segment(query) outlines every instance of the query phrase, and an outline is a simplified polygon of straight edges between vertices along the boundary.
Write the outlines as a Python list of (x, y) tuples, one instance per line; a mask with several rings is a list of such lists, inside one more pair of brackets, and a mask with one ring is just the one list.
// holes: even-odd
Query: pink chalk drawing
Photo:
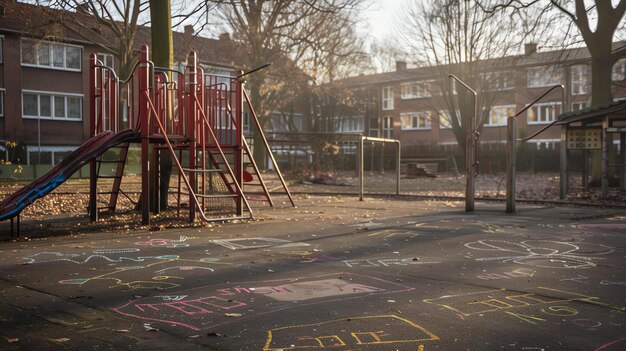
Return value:
[[(297, 278), (219, 284), (195, 288), (184, 291), (178, 291), (172, 294), (176, 299), (164, 299), (164, 296), (151, 296), (138, 298), (112, 310), (127, 317), (147, 321), (159, 322), (166, 325), (182, 327), (197, 331), (231, 323), (236, 323), (248, 318), (313, 304), (347, 300), (370, 295), (390, 294), (414, 290), (400, 284), (369, 276), (365, 276), (349, 273), (335, 273), (323, 275)], [(238, 319), (229, 318), (225, 312), (231, 310), (242, 315)]]

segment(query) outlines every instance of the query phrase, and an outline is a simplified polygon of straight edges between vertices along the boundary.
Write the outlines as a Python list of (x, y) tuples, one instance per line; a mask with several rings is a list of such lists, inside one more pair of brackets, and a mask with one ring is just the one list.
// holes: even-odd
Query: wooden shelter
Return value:
[(564, 113), (560, 115), (556, 124), (561, 125), (560, 198), (564, 199), (569, 189), (568, 176), (573, 172), (582, 172), (582, 188), (587, 192), (589, 187), (589, 177), (592, 167), (592, 158), (594, 153), (601, 153), (601, 187), (603, 199), (607, 197), (609, 190), (609, 179), (614, 178), (619, 179), (619, 189), (624, 192), (626, 188), (626, 99), (605, 105), (588, 108), (573, 112)]

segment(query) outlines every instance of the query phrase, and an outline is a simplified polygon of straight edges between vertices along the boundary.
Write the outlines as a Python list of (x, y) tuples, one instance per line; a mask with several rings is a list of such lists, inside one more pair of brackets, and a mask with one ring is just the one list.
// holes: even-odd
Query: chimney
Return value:
[(230, 34), (228, 32), (224, 32), (219, 35), (219, 40), (222, 41), (230, 41), (231, 37), (230, 39)]
[(396, 70), (397, 72), (401, 71), (405, 71), (407, 68), (407, 63), (404, 61), (402, 61), (396, 60)]
[(527, 55), (533, 54), (533, 53), (537, 52), (537, 43), (528, 43), (524, 45), (524, 53)]
[(194, 29), (192, 25), (185, 25), (184, 28), (184, 34), (190, 36), (192, 36), (194, 33)]

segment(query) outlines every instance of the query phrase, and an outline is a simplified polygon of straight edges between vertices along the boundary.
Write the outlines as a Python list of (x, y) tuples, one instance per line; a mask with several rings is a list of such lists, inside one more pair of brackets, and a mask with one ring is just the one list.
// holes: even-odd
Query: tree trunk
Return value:
[(592, 76), (591, 106), (597, 106), (609, 104), (613, 101), (611, 90), (612, 76), (612, 68), (615, 62), (611, 56), (611, 51), (608, 49), (608, 55), (596, 56), (592, 57), (591, 68)]
[[(157, 68), (159, 67), (171, 69), (173, 65), (173, 40), (171, 22), (171, 15), (170, 0), (150, 0), (152, 56), (152, 60)], [(172, 170), (172, 160), (169, 150), (163, 150), (160, 155), (159, 174), (159, 209), (165, 210), (168, 206), (168, 194), (169, 186)], [(162, 120), (165, 126), (169, 125), (172, 118), (172, 111), (168, 111), (168, 116)], [(150, 196), (151, 199), (156, 197)], [(163, 131), (164, 135), (167, 132)], [(151, 205), (156, 207), (156, 204)]]
[[(612, 75), (612, 69), (614, 61), (611, 55), (611, 47), (610, 43), (608, 45), (596, 46), (591, 46), (589, 49), (592, 55), (591, 68), (592, 73), (591, 106), (601, 106), (611, 103), (613, 99), (611, 91)], [(592, 163), (591, 182), (595, 184), (601, 184), (602, 172), (602, 156), (600, 151), (592, 151)]]

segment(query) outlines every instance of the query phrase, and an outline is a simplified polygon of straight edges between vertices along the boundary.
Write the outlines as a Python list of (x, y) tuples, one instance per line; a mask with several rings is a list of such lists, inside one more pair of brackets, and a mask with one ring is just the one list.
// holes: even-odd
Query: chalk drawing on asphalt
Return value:
[(491, 261), (510, 262), (537, 267), (550, 268), (563, 268), (570, 269), (595, 267), (596, 263), (593, 261), (602, 259), (600, 256), (614, 252), (614, 248), (600, 244), (574, 243), (544, 240), (528, 240), (520, 242), (515, 242), (503, 240), (480, 240), (464, 244), (468, 248), (479, 251), (497, 253), (501, 255), (497, 256), (477, 258), (476, 261)]
[[(244, 282), (222, 283), (175, 292), (170, 295), (187, 297), (174, 302), (152, 296), (140, 297), (114, 309), (119, 314), (145, 322), (160, 322), (167, 326), (177, 326), (195, 330), (202, 330), (232, 323), (239, 323), (248, 318), (291, 309), (318, 304), (357, 299), (368, 296), (386, 295), (410, 291), (415, 289), (397, 283), (374, 277), (343, 272), (306, 277)], [(239, 318), (233, 319), (225, 315), (225, 311), (241, 314)]]
[(388, 348), (395, 349), (401, 345), (407, 345), (413, 350), (424, 351), (423, 343), (439, 340), (437, 336), (423, 327), (407, 319), (392, 315), (376, 315), (378, 316), (354, 317), (346, 318), (310, 324), (295, 325), (275, 328), (268, 331), (263, 351), (272, 351), (302, 349), (334, 349), (338, 347), (344, 347), (348, 349), (361, 349), (368, 346), (383, 345)]
[(253, 238), (246, 238), (224, 239), (209, 240), (211, 242), (232, 250), (241, 250), (261, 248), (272, 247), (280, 248), (310, 246), (308, 243), (296, 242), (276, 238), (257, 237)]

